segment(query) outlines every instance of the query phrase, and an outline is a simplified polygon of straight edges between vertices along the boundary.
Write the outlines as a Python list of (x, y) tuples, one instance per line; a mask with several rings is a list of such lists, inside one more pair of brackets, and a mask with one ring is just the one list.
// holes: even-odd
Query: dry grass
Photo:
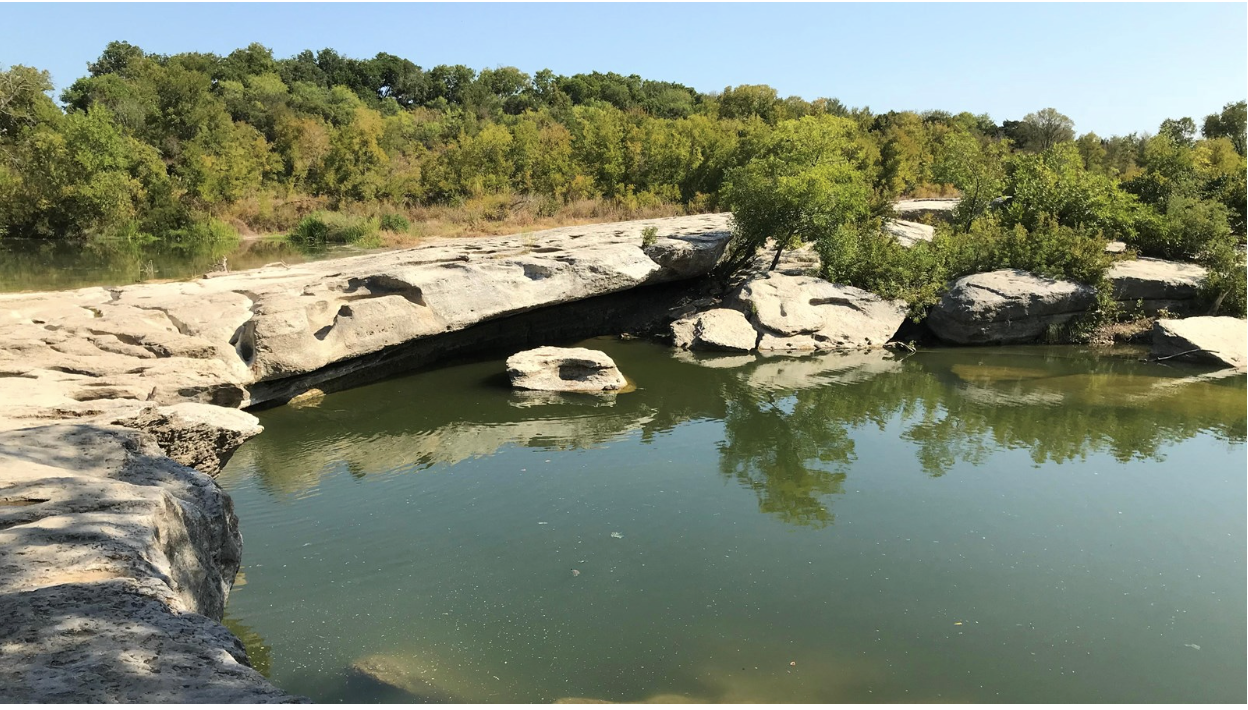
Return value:
[[(624, 201), (603, 198), (585, 199), (564, 203), (537, 196), (502, 193), (467, 199), (457, 204), (405, 207), (376, 203), (339, 205), (337, 211), (358, 216), (377, 216), (388, 213), (402, 214), (411, 222), (411, 229), (403, 233), (382, 231), (382, 244), (387, 247), (409, 246), (427, 237), (467, 237), (503, 235), (565, 226), (685, 215), (690, 212), (682, 205), (674, 203), (651, 203), (631, 205)], [(284, 198), (273, 196), (259, 196), (240, 201), (220, 210), (214, 215), (236, 228), (245, 237), (288, 233), (304, 216), (315, 211), (331, 208), (327, 199), (303, 196)]]
[(956, 197), (961, 197), (960, 193), (952, 184), (926, 184), (917, 187), (899, 199), (947, 198)]
[(1150, 341), (1155, 317), (1140, 316), (1129, 320), (1116, 322), (1109, 322), (1099, 325), (1090, 335), (1088, 339), (1089, 344), (1098, 345), (1110, 345), (1120, 343), (1146, 343)]

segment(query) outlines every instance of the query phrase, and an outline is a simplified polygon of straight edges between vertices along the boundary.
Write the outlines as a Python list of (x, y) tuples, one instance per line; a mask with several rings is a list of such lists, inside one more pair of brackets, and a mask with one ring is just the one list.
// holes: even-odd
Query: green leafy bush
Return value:
[(1149, 209), (1137, 222), (1136, 234), (1129, 242), (1145, 255), (1169, 259), (1195, 259), (1212, 250), (1235, 243), (1228, 220), (1229, 216), (1227, 208), (1220, 203), (1176, 195), (1170, 198), (1163, 212), (1159, 212)]
[(219, 219), (209, 217), (193, 221), (187, 226), (181, 229), (173, 230), (168, 233), (170, 239), (174, 244), (190, 246), (197, 245), (235, 245), (239, 240), (239, 235), (237, 230)]
[(1202, 296), (1210, 306), (1211, 314), (1228, 315), (1244, 318), (1248, 309), (1248, 265), (1245, 261), (1245, 254), (1232, 243), (1223, 241), (1213, 245), (1203, 256), (1201, 261), (1210, 271), (1202, 287)]
[(910, 304), (912, 316), (918, 318), (943, 295), (949, 282), (965, 275), (1009, 268), (1020, 269), (1051, 278), (1077, 281), (1101, 287), (1108, 294), (1104, 279), (1112, 258), (1104, 251), (1106, 240), (1100, 233), (1064, 227), (1047, 218), (1031, 231), (1019, 225), (1005, 228), (997, 218), (989, 217), (975, 221), (969, 231), (961, 232), (947, 225), (939, 227), (933, 240), (906, 248), (879, 230), (848, 223), (820, 238), (815, 244), (822, 261), (822, 275), (830, 281), (859, 287), (887, 298), (901, 299)]
[(1134, 229), (1140, 210), (1137, 197), (1121, 190), (1114, 178), (1086, 170), (1077, 147), (1072, 143), (1063, 143), (1035, 155), (1025, 154), (1016, 155), (1010, 162), (1004, 192), (1010, 198), (1001, 209), (1002, 221), (1007, 226), (1021, 225), (1030, 230), (1037, 228), (1043, 220), (1051, 220), (1062, 226), (1103, 232), (1108, 238), (1128, 240), (1134, 236)]
[(404, 215), (396, 213), (387, 213), (380, 216), (380, 229), (391, 232), (400, 233), (407, 233), (411, 228), (411, 223)]
[(380, 223), (377, 218), (366, 218), (334, 212), (321, 211), (313, 213), (303, 218), (289, 235), (290, 240), (299, 246), (316, 248), (331, 245), (352, 244), (360, 246), (372, 246), (378, 242)]

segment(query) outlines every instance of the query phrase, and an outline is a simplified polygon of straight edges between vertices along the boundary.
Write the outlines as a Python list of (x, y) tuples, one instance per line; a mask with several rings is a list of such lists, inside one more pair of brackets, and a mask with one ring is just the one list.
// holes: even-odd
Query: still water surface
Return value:
[[(901, 359), (878, 353), (797, 358), (696, 360), (648, 342), (597, 339), (587, 345), (607, 351), (639, 388), (613, 398), (520, 396), (507, 389), (500, 359), (456, 365), (327, 396), (315, 406), (261, 412), (265, 433), (242, 448), (219, 479), (234, 499), (245, 539), (244, 572), (230, 599), (227, 622), (245, 639), (254, 662), (281, 687), (320, 701), (430, 700), (537, 702), (573, 697), (626, 701), (688, 699), (713, 702), (1244, 702), (1246, 654), (1245, 380), (1201, 378), (1203, 370), (1141, 363), (1138, 352), (1031, 347), (932, 350)], [(355, 663), (392, 679), (390, 688), (351, 670)]]

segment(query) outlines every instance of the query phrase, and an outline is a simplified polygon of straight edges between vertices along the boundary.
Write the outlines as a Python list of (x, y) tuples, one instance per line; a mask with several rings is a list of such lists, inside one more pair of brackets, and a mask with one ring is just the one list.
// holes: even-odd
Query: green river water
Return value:
[(454, 364), (327, 396), (314, 405), (259, 412), (265, 433), (242, 447), (218, 480), (233, 497), (245, 540), (243, 570), (230, 600), (226, 622), (247, 644), (253, 663), (281, 687), (319, 701), (546, 702), (564, 698), (730, 702), (1246, 702), (1245, 379), (1208, 379), (1199, 368), (1139, 362), (1140, 351), (1034, 347), (928, 350), (903, 358), (877, 353), (805, 357), (696, 359), (653, 343), (603, 338), (586, 343), (609, 353), (638, 389), (612, 397), (519, 395), (507, 388), (501, 358)]

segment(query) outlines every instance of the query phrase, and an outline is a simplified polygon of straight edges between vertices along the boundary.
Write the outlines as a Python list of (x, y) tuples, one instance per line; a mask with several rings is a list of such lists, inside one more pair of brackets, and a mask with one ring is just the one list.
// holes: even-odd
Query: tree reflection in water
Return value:
[(1166, 447), (1206, 431), (1228, 442), (1245, 441), (1245, 377), (1212, 378), (1207, 371), (1139, 362), (1139, 351), (1091, 352), (1068, 346), (954, 349), (935, 349), (900, 359), (881, 351), (799, 357), (711, 359), (673, 355), (670, 349), (651, 343), (597, 339), (586, 345), (607, 351), (640, 388), (594, 407), (573, 399), (537, 405), (519, 400), (498, 381), (501, 363), (491, 360), (425, 372), (327, 396), (318, 406), (304, 409), (285, 407), (260, 414), (267, 433), (242, 447), (229, 471), (255, 470), (263, 487), (279, 498), (314, 487), (329, 472), (349, 470), (354, 477), (444, 469), (466, 459), (491, 456), (507, 445), (553, 451), (603, 447), (636, 433), (643, 445), (665, 446), (667, 432), (693, 421), (722, 421), (717, 463), (720, 474), (756, 492), (760, 510), (794, 525), (827, 526), (835, 520), (827, 505), (868, 453), (854, 446), (864, 427), (897, 432), (899, 448), (912, 450), (921, 472), (939, 477), (962, 465), (980, 465), (997, 450), (1023, 449), (1037, 465), (1107, 454), (1120, 461), (1164, 458)]
[(902, 440), (912, 444), (921, 470), (931, 476), (942, 476), (959, 464), (981, 465), (997, 450), (1026, 449), (1037, 466), (1047, 462), (1061, 463), (1104, 452), (1120, 461), (1164, 458), (1164, 447), (1208, 431), (1231, 443), (1246, 439), (1244, 376), (1220, 377), (1198, 371), (1166, 369), (1127, 357), (1095, 357), (1075, 349), (1033, 348), (1029, 349), (935, 350), (899, 362), (882, 353), (845, 369), (842, 355), (811, 356), (805, 378), (749, 384), (749, 376), (724, 383), (725, 439), (719, 446), (721, 472), (757, 492), (760, 510), (793, 524), (823, 527), (836, 519), (828, 507), (828, 496), (839, 494), (855, 460), (855, 431), (871, 423), (882, 429), (889, 421), (899, 420)]

